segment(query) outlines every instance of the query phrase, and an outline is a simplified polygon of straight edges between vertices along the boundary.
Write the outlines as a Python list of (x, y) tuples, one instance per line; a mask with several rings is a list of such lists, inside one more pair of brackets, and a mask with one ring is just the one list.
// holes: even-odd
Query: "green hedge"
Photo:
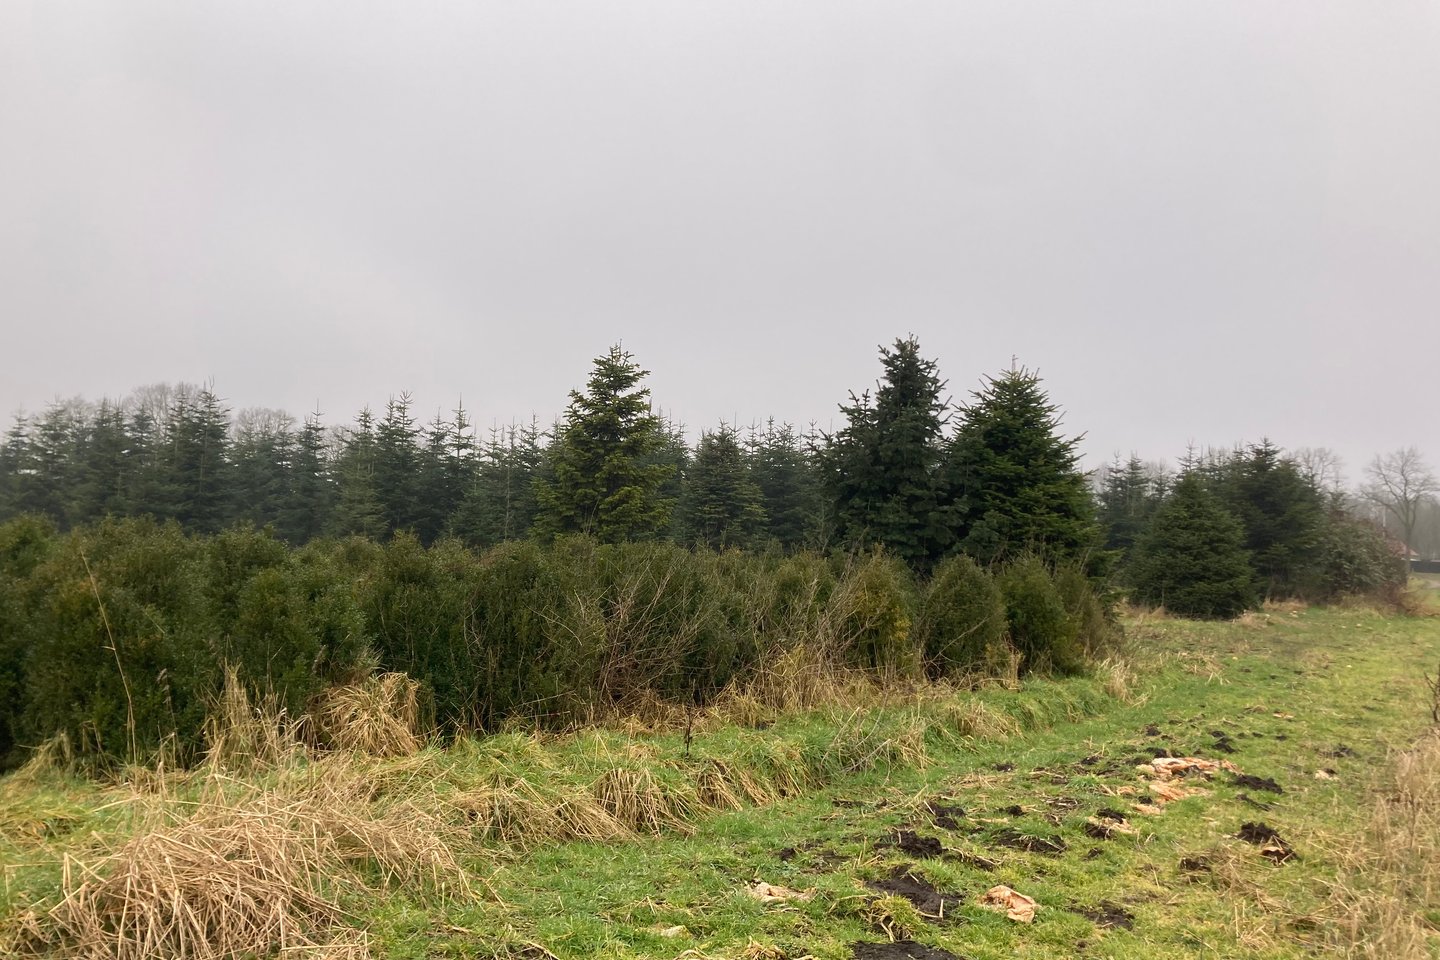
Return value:
[(0, 526), (0, 757), (11, 764), (30, 747), (61, 731), (89, 755), (125, 760), (171, 747), (183, 762), (199, 756), (205, 719), (230, 666), (252, 690), (271, 690), (294, 716), (304, 712), (321, 690), (375, 670), (402, 671), (421, 681), (433, 718), (445, 730), (491, 729), (514, 718), (560, 727), (651, 698), (702, 705), (730, 684), (754, 678), (798, 645), (812, 645), (828, 662), (900, 679), (983, 670), (1010, 636), (1033, 668), (1078, 669), (1097, 609), (1084, 581), (1056, 580), (1040, 561), (1026, 560), (993, 576), (966, 558), (951, 559), (922, 585), (900, 561), (882, 554), (840, 557), (693, 550), (668, 543), (599, 544), (584, 538), (563, 538), (551, 544), (510, 543), (480, 554), (448, 540), (427, 548), (405, 533), (382, 545), (359, 538), (313, 542), (293, 550), (266, 532), (241, 527), (208, 537), (186, 535), (178, 526), (141, 519), (112, 520), (59, 535), (46, 522), (22, 517)]

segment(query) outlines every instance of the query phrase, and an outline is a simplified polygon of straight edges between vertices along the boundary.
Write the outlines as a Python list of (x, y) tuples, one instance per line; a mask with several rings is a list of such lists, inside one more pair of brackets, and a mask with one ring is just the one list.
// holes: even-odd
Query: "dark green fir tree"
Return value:
[(675, 467), (657, 459), (665, 443), (660, 418), (652, 411), (648, 389), (640, 385), (647, 373), (618, 344), (596, 360), (585, 392), (572, 391), (565, 418), (549, 451), (548, 461), (536, 483), (537, 531), (542, 537), (584, 532), (604, 542), (655, 539), (668, 531), (674, 502), (662, 495), (662, 486), (674, 480)]
[(1197, 472), (1184, 473), (1137, 544), (1129, 568), (1134, 600), (1145, 605), (1158, 606), (1181, 616), (1205, 619), (1229, 619), (1255, 605), (1254, 574), (1244, 547), (1244, 527), (1211, 491)]

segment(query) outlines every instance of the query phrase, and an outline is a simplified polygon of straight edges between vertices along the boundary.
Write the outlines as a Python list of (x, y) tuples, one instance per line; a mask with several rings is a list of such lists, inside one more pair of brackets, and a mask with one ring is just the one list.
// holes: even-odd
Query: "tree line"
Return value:
[(0, 444), (0, 518), (32, 513), (48, 517), (63, 530), (115, 516), (150, 516), (202, 535), (249, 523), (296, 547), (321, 538), (356, 536), (382, 540), (406, 531), (427, 546), (451, 538), (474, 549), (580, 533), (603, 543), (664, 540), (691, 547), (855, 552), (879, 546), (924, 576), (947, 557), (962, 554), (987, 567), (1032, 553), (1050, 563), (1079, 562), (1097, 582), (1113, 573), (1140, 598), (1176, 597), (1169, 580), (1147, 593), (1139, 572), (1182, 570), (1171, 516), (1183, 508), (1225, 512), (1219, 526), (1195, 536), (1236, 540), (1224, 563), (1243, 572), (1244, 585), (1208, 612), (1223, 616), (1268, 596), (1326, 597), (1371, 589), (1394, 573), (1379, 527), (1398, 521), (1404, 543), (1416, 542), (1434, 508), (1435, 477), (1413, 449), (1374, 460), (1360, 498), (1340, 491), (1335, 457), (1322, 450), (1286, 452), (1270, 443), (1186, 455), (1177, 476), (1132, 457), (1089, 477), (1038, 374), (1018, 367), (987, 377), (963, 404), (953, 403), (937, 367), (912, 335), (880, 349), (881, 375), (875, 386), (840, 403), (842, 425), (832, 433), (772, 421), (743, 430), (723, 422), (688, 444), (684, 428), (657, 413), (636, 358), (616, 346), (595, 359), (584, 389), (572, 391), (563, 417), (543, 431), (537, 421), (492, 429), (482, 440), (463, 408), (421, 424), (406, 393), (390, 400), (381, 416), (365, 408), (345, 427), (327, 428), (316, 414), (299, 421), (279, 411), (248, 410), (235, 417), (210, 387), (150, 388), (120, 402), (55, 404), (36, 419), (18, 417)]
[(1081, 556), (1099, 544), (1099, 532), (1074, 439), (1060, 436), (1058, 415), (1034, 373), (1012, 369), (986, 381), (968, 406), (951, 408), (935, 366), (910, 337), (881, 350), (883, 380), (841, 406), (845, 424), (833, 434), (773, 421), (744, 430), (723, 422), (688, 445), (684, 429), (655, 412), (641, 366), (618, 346), (596, 359), (584, 390), (573, 391), (563, 419), (543, 431), (537, 422), (496, 428), (480, 439), (464, 409), (420, 424), (408, 394), (392, 398), (380, 416), (366, 408), (344, 427), (327, 428), (317, 415), (299, 421), (278, 411), (248, 410), (235, 417), (209, 386), (148, 390), (122, 402), (56, 404), (35, 418), (18, 417), (0, 444), (0, 518), (35, 513), (67, 529), (111, 516), (146, 516), (177, 522), (190, 533), (211, 534), (243, 522), (268, 528), (291, 545), (352, 535), (383, 539), (406, 530), (428, 545), (450, 537), (476, 548), (579, 532), (603, 543), (660, 540), (714, 548), (849, 549), (881, 545), (923, 571), (957, 551), (988, 563), (1030, 548), (1062, 560)]

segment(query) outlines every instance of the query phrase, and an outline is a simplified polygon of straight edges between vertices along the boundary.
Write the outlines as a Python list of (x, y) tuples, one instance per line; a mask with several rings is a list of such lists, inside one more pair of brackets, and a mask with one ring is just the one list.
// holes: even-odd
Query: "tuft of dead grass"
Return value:
[(234, 667), (226, 666), (221, 694), (212, 705), (204, 725), (205, 765), (218, 770), (240, 771), (272, 768), (302, 755), (306, 749), (302, 734), (305, 724), (304, 718), (291, 720), (273, 693), (264, 693), (254, 703)]
[(66, 856), (62, 882), (63, 899), (48, 914), (51, 935), (68, 955), (86, 960), (144, 960), (155, 957), (213, 960), (323, 946), (344, 915), (323, 883), (335, 858), (332, 843), (264, 810), (205, 810), (179, 824), (157, 828), (132, 839), (113, 855), (88, 864)]
[(699, 807), (698, 799), (688, 784), (664, 784), (650, 770), (642, 767), (615, 766), (601, 774), (592, 787), (593, 794), (601, 809), (631, 830), (639, 833), (658, 834), (671, 830), (682, 833), (693, 832), (692, 824)]
[(322, 694), (312, 709), (320, 737), (334, 749), (357, 752), (376, 757), (394, 757), (414, 754), (425, 746), (419, 702), (420, 683), (402, 673), (382, 673), (351, 684), (330, 688)]
[(1130, 661), (1119, 657), (1111, 657), (1102, 661), (1096, 668), (1096, 676), (1106, 694), (1121, 703), (1134, 704), (1140, 699), (1135, 690), (1137, 674)]
[(1019, 725), (1011, 716), (990, 707), (980, 700), (968, 698), (946, 706), (943, 710), (944, 715), (959, 736), (985, 740), (1001, 741), (1011, 738), (1020, 732)]

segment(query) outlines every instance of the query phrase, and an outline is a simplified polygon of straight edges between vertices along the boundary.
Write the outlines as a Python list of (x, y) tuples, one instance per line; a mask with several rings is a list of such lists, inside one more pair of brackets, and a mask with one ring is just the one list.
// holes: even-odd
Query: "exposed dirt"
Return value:
[(1353, 758), (1357, 756), (1356, 752), (1351, 748), (1343, 744), (1339, 744), (1331, 750), (1323, 751), (1321, 755), (1326, 757), (1338, 759), (1345, 758)]
[(1117, 822), (1125, 822), (1128, 818), (1126, 814), (1111, 808), (1106, 807), (1097, 810), (1096, 816), (1101, 819)]
[(1261, 855), (1277, 863), (1283, 863), (1292, 859), (1297, 859), (1295, 852), (1276, 830), (1262, 822), (1246, 822), (1241, 827), (1236, 836), (1241, 840), (1259, 847)]
[(1135, 916), (1123, 907), (1111, 901), (1101, 901), (1095, 908), (1077, 908), (1075, 912), (1085, 917), (1103, 928), (1133, 929)]
[(904, 940), (891, 943), (852, 943), (852, 960), (964, 960), (964, 958), (945, 950), (932, 947), (909, 940)]
[(942, 843), (938, 838), (921, 835), (911, 830), (898, 830), (893, 844), (906, 854), (921, 858), (937, 858), (942, 856), (945, 851)]
[(1211, 861), (1207, 856), (1198, 856), (1185, 857), (1180, 860), (1178, 865), (1180, 870), (1186, 872), (1198, 873), (1209, 872), (1211, 869)]
[(941, 892), (922, 877), (910, 872), (902, 865), (894, 869), (889, 877), (867, 883), (869, 888), (883, 894), (900, 896), (912, 903), (923, 915), (932, 918), (948, 917), (963, 900), (959, 894)]
[(1283, 787), (1272, 778), (1264, 778), (1249, 774), (1232, 774), (1232, 781), (1234, 785), (1251, 789), (1264, 790), (1278, 794), (1284, 794)]
[(995, 845), (1022, 850), (1027, 852), (1054, 855), (1062, 854), (1067, 848), (1066, 842), (1060, 836), (1031, 835), (1023, 834), (1013, 829), (1005, 828), (991, 835), (990, 839)]
[(939, 828), (949, 830), (960, 830), (960, 823), (967, 815), (965, 809), (959, 805), (930, 802), (927, 807), (934, 823)]
[(1158, 726), (1152, 723), (1147, 725), (1144, 730), (1144, 735), (1148, 737), (1158, 737), (1162, 735), (1162, 732)]

